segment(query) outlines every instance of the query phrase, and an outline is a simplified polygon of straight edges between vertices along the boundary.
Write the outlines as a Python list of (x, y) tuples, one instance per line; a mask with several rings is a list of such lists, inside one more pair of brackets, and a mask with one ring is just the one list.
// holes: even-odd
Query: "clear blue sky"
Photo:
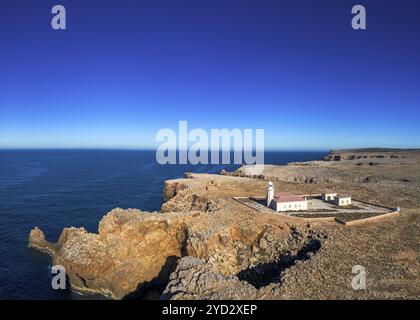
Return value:
[[(177, 128), (178, 120), (187, 120), (190, 128), (265, 128), (266, 148), (317, 149), (360, 147), (420, 147), (420, 2), (413, 0), (341, 1), (193, 0), (106, 1), (66, 0), (54, 1), (36, 0), (3, 0), (0, 5), (0, 148), (105, 147), (130, 148), (152, 147), (156, 145), (155, 134), (161, 128)], [(51, 9), (54, 4), (64, 4), (67, 10), (67, 31), (55, 31), (50, 27)], [(354, 31), (351, 27), (351, 7), (355, 4), (365, 4), (367, 11), (367, 31)]]

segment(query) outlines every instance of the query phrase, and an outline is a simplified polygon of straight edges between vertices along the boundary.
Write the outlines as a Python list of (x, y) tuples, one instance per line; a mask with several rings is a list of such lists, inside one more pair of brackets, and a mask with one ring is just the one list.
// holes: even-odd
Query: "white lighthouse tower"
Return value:
[(271, 205), (271, 203), (274, 199), (274, 187), (272, 181), (270, 181), (268, 185), (267, 192), (267, 207), (270, 207)]

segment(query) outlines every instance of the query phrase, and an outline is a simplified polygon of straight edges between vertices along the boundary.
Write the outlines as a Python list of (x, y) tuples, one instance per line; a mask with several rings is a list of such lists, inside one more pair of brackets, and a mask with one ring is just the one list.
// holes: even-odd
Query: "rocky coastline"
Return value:
[[(253, 177), (252, 168), (244, 167), (233, 174), (186, 174), (185, 178), (166, 181), (163, 192), (164, 202), (160, 212), (145, 212), (135, 209), (114, 209), (99, 221), (98, 233), (90, 233), (82, 228), (65, 228), (56, 244), (48, 242), (40, 228), (34, 228), (29, 235), (29, 247), (45, 252), (51, 256), (53, 265), (63, 265), (73, 289), (87, 293), (98, 293), (112, 299), (364, 299), (391, 298), (419, 298), (419, 243), (418, 232), (420, 224), (418, 202), (420, 178), (410, 175), (410, 183), (402, 180), (410, 171), (420, 169), (420, 154), (416, 151), (397, 151), (375, 159), (382, 161), (379, 166), (357, 165), (358, 162), (372, 161), (365, 151), (352, 152), (355, 157), (348, 157), (349, 152), (334, 152), (323, 160), (287, 166), (267, 166), (262, 176)], [(264, 195), (266, 180), (270, 178), (289, 191), (310, 192), (320, 188), (345, 189), (375, 201), (382, 201), (386, 204), (397, 201), (394, 190), (400, 190), (406, 197), (401, 201), (404, 214), (396, 218), (355, 228), (342, 227), (330, 222), (309, 222), (302, 218), (285, 217), (277, 214), (260, 214), (233, 200), (234, 196)], [(356, 291), (351, 287), (352, 267), (362, 263), (369, 271), (368, 290)], [(360, 176), (369, 174), (375, 182), (364, 184), (351, 170), (356, 170)], [(293, 175), (312, 177), (312, 182), (303, 179), (292, 179)], [(392, 193), (382, 186), (389, 181), (392, 183)], [(382, 156), (384, 151), (375, 151), (375, 155)]]

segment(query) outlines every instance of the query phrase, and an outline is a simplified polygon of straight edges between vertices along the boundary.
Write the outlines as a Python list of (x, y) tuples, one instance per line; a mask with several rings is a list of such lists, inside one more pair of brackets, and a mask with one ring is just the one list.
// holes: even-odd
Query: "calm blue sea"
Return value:
[[(52, 150), (32, 151), (26, 150), (12, 151), (0, 150), (0, 299), (89, 299), (93, 297), (76, 294), (69, 291), (56, 291), (51, 288), (50, 257), (27, 247), (28, 234), (33, 227), (38, 226), (44, 231), (48, 240), (56, 241), (64, 227), (74, 226), (83, 227), (92, 232), (96, 232), (99, 220), (109, 211), (115, 207), (128, 208), (137, 208), (150, 211), (159, 210), (162, 202), (162, 188), (165, 180), (182, 177), (184, 172), (188, 171), (200, 173), (218, 173), (222, 169), (232, 170), (238, 167), (234, 165), (157, 165), (154, 151)], [(265, 156), (266, 164), (284, 164), (288, 162), (320, 159), (326, 152), (267, 152)]]

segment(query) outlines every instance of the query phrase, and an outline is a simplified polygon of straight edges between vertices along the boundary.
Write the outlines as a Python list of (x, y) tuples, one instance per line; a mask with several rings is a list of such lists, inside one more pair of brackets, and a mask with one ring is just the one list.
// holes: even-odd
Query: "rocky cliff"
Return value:
[[(344, 172), (335, 179), (346, 182), (346, 190), (353, 188), (353, 195), (391, 202), (399, 192), (406, 194), (403, 216), (356, 228), (345, 228), (331, 222), (309, 222), (303, 219), (256, 212), (234, 200), (233, 196), (264, 196), (267, 181), (259, 177), (252, 178), (223, 175), (189, 174), (185, 178), (168, 181), (164, 188), (164, 202), (160, 213), (152, 213), (131, 209), (114, 209), (100, 220), (97, 233), (89, 233), (82, 228), (65, 228), (56, 244), (48, 242), (39, 228), (33, 229), (29, 236), (29, 246), (51, 254), (53, 265), (64, 265), (73, 288), (80, 291), (100, 293), (114, 299), (134, 298), (149, 299), (281, 299), (317, 298), (321, 299), (384, 298), (420, 298), (418, 278), (419, 263), (418, 229), (420, 225), (417, 212), (418, 191), (405, 188), (400, 190), (395, 182), (389, 194), (386, 188), (375, 189), (376, 184), (369, 184), (369, 190), (343, 180), (342, 176), (347, 177)], [(331, 187), (331, 182), (314, 184), (289, 182), (281, 175), (293, 166), (265, 172), (267, 176), (280, 172), (276, 185), (284, 190), (302, 193), (313, 193), (320, 187)], [(360, 263), (369, 270), (368, 291), (356, 291), (351, 288), (352, 267)], [(302, 167), (313, 169), (319, 167), (327, 174), (335, 173), (336, 168), (316, 163)], [(400, 175), (388, 175), (387, 179), (401, 179)], [(337, 183), (334, 187), (341, 191), (343, 184)], [(403, 164), (403, 175), (408, 164)]]
[(176, 259), (182, 255), (182, 247), (186, 237), (185, 221), (176, 215), (169, 217), (164, 215), (145, 213), (135, 210), (127, 210), (115, 209), (104, 217), (100, 222), (98, 234), (89, 233), (82, 228), (68, 228), (64, 229), (57, 243), (51, 244), (45, 241), (42, 233), (38, 228), (32, 231), (29, 238), (29, 245), (38, 249), (47, 248), (46, 252), (51, 254), (54, 265), (63, 265), (74, 289), (101, 293), (112, 298), (120, 299), (131, 293), (135, 294), (145, 289), (151, 283), (159, 285), (159, 281), (168, 278)]
[[(264, 281), (275, 281), (275, 277), (270, 275), (276, 268), (280, 270), (282, 263), (286, 264), (285, 256), (292, 260), (313, 241), (323, 239), (322, 233), (314, 232), (310, 227), (297, 230), (295, 226), (285, 225), (276, 226), (253, 223), (244, 223), (237, 225), (214, 225), (213, 218), (210, 214), (195, 211), (184, 213), (151, 214), (134, 210), (115, 209), (101, 220), (98, 234), (89, 233), (82, 228), (68, 228), (64, 229), (57, 243), (53, 244), (46, 241), (41, 230), (35, 229), (30, 233), (29, 246), (47, 252), (52, 256), (53, 264), (64, 266), (73, 288), (80, 291), (100, 293), (115, 299), (121, 299), (127, 297), (138, 297), (145, 298), (151, 291), (155, 298), (162, 293), (168, 282), (170, 274), (174, 271), (180, 258), (193, 258), (207, 266), (205, 270), (239, 282), (240, 277), (257, 286)], [(176, 281), (179, 270), (171, 276), (171, 282)], [(168, 288), (165, 297), (173, 297)], [(263, 280), (257, 276), (263, 273), (267, 273)], [(253, 286), (248, 284), (244, 290), (248, 291)], [(260, 265), (272, 264), (269, 268)]]
[[(200, 268), (200, 272), (217, 275), (212, 281), (217, 282), (217, 277), (226, 277), (232, 283), (242, 283), (243, 292), (237, 290), (237, 297), (250, 297), (248, 292), (257, 292), (255, 288), (277, 280), (275, 274), (283, 268), (298, 259), (306, 258), (307, 252), (316, 252), (326, 236), (321, 229), (314, 229), (309, 225), (298, 226), (280, 221), (273, 223), (264, 222), (255, 214), (227, 211), (221, 205), (223, 200), (216, 201), (205, 196), (205, 191), (216, 184), (216, 180), (221, 183), (220, 177), (216, 176), (212, 179), (196, 178), (204, 192), (196, 192), (197, 185), (187, 185), (191, 180), (167, 182), (164, 192), (166, 201), (162, 213), (149, 213), (131, 209), (127, 210), (115, 209), (106, 215), (100, 222), (97, 234), (89, 233), (82, 228), (65, 228), (56, 244), (46, 241), (41, 229), (36, 228), (30, 232), (29, 246), (47, 252), (52, 256), (53, 264), (64, 266), (73, 288), (80, 291), (100, 293), (115, 299), (134, 297), (146, 298), (150, 296), (157, 298), (162, 294), (171, 276), (171, 283), (180, 279), (177, 275), (186, 275), (180, 269), (179, 259), (191, 258), (195, 267), (206, 265), (204, 269)], [(178, 298), (172, 286), (166, 290), (164, 296)], [(216, 285), (209, 280), (206, 280), (206, 285)]]

